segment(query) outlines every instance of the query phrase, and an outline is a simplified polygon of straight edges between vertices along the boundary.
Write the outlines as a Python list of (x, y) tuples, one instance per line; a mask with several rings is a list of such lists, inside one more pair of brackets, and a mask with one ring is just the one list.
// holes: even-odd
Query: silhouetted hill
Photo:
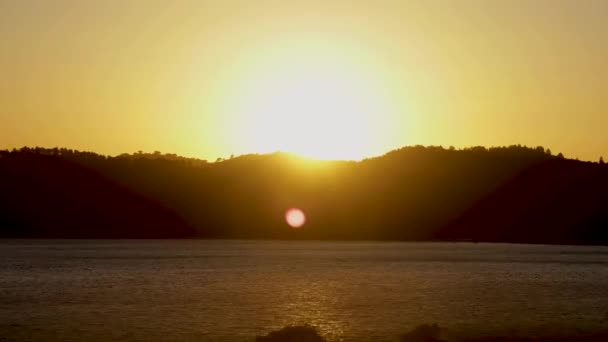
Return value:
[(106, 179), (97, 173), (58, 157), (25, 153), (2, 154), (0, 161), (0, 237), (47, 237), (70, 238), (161, 238), (191, 235), (193, 232), (183, 220), (169, 210)]
[(472, 207), (443, 230), (440, 237), (447, 238), (471, 238), (483, 241), (534, 242), (557, 243), (584, 242), (593, 243), (599, 241), (608, 242), (608, 178), (606, 168), (589, 163), (584, 163), (568, 160), (551, 160), (529, 168)]
[[(0, 152), (0, 173), (3, 182), (12, 184), (12, 192), (2, 192), (4, 218), (3, 231), (19, 231), (27, 223), (50, 236), (71, 235), (65, 231), (59, 235), (58, 227), (70, 223), (73, 229), (87, 230), (86, 224), (69, 216), (41, 216), (28, 209), (36, 205), (43, 210), (47, 202), (41, 202), (40, 195), (56, 199), (52, 206), (61, 206), (67, 211), (85, 211), (87, 217), (101, 217), (105, 211), (118, 221), (125, 214), (123, 224), (138, 233), (137, 222), (148, 217), (141, 208), (137, 210), (102, 209), (95, 200), (100, 196), (133, 203), (144, 198), (170, 210), (195, 229), (193, 236), (219, 238), (340, 239), (379, 239), (402, 240), (463, 239), (490, 241), (601, 243), (607, 242), (608, 172), (606, 165), (565, 159), (542, 149), (517, 146), (494, 148), (475, 147), (462, 150), (415, 146), (392, 151), (383, 156), (356, 162), (334, 161), (308, 161), (289, 154), (247, 155), (211, 163), (201, 160), (156, 153), (139, 153), (109, 157), (64, 149), (25, 149)], [(308, 222), (302, 229), (289, 229), (282, 215), (289, 207), (297, 207), (306, 211)], [(65, 164), (89, 175), (86, 181), (55, 169)], [(174, 229), (164, 232), (172, 236), (188, 233), (179, 222)], [(149, 209), (169, 220), (172, 214), (158, 209)], [(27, 198), (18, 193), (21, 186), (29, 194)], [(76, 200), (80, 196), (88, 196), (86, 200)], [(103, 229), (100, 222), (94, 229)], [(149, 222), (168, 222), (155, 219)]]

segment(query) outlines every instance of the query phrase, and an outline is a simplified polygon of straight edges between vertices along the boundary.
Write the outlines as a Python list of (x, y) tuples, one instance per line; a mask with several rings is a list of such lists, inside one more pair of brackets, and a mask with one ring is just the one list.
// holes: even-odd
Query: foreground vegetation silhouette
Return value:
[[(401, 342), (576, 342), (603, 342), (608, 341), (608, 333), (601, 333), (572, 336), (521, 337), (510, 337), (506, 336), (498, 337), (484, 337), (453, 340), (440, 338), (441, 328), (436, 324), (423, 324), (416, 327), (412, 330), (399, 336), (398, 341)], [(307, 325), (302, 326), (290, 326), (263, 336), (259, 336), (255, 338), (255, 342), (324, 342), (326, 341), (317, 331), (314, 327)]]
[(259, 336), (255, 338), (255, 342), (325, 342), (326, 340), (320, 336), (320, 335), (314, 327), (307, 325), (302, 326), (289, 326), (277, 331), (270, 332), (269, 334), (263, 336)]
[[(436, 239), (541, 243), (581, 243), (604, 244), (608, 241), (608, 166), (603, 163), (584, 162), (553, 155), (542, 147), (532, 148), (517, 146), (490, 148), (476, 147), (459, 150), (452, 148), (413, 146), (392, 151), (382, 156), (361, 161), (309, 161), (284, 153), (264, 155), (246, 155), (210, 163), (206, 161), (157, 152), (126, 154), (114, 157), (65, 149), (24, 148), (0, 153), (0, 235), (4, 237), (131, 238), (199, 237), (205, 238), (326, 239), (424, 240)], [(284, 222), (283, 212), (290, 207), (302, 208), (307, 216), (307, 223), (302, 229), (290, 229)]]

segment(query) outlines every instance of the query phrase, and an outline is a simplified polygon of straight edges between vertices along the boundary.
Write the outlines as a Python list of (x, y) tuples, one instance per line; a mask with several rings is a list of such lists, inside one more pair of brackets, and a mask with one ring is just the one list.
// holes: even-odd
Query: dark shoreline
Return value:
[(365, 239), (293, 239), (252, 238), (224, 237), (211, 238), (205, 237), (177, 237), (161, 238), (139, 237), (105, 238), (71, 237), (0, 237), (0, 241), (16, 241), (41, 240), (58, 241), (62, 240), (69, 241), (75, 241), (79, 240), (84, 241), (134, 241), (138, 240), (147, 241), (161, 241), (165, 240), (169, 241), (180, 240), (186, 241), (191, 240), (218, 241), (250, 241), (289, 242), (311, 242), (352, 243), (363, 242), (386, 243), (452, 243), (475, 244), (495, 244), (518, 245), (553, 246), (578, 246), (601, 247), (608, 247), (608, 241), (604, 242), (591, 241), (587, 242), (566, 241), (560, 242), (530, 242), (508, 241), (475, 241), (462, 239), (448, 240), (387, 240)]

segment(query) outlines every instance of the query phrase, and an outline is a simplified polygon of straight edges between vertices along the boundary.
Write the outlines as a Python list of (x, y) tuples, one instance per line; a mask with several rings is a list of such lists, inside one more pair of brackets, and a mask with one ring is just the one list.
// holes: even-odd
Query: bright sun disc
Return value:
[(306, 217), (303, 211), (299, 209), (295, 208), (291, 208), (286, 211), (285, 215), (285, 219), (288, 225), (293, 228), (299, 228), (303, 226), (306, 222)]
[(357, 54), (347, 49), (335, 49), (312, 43), (299, 48), (279, 49), (272, 53), (267, 53), (248, 69), (241, 72), (242, 77), (231, 89), (226, 112), (235, 117), (232, 127), (236, 132), (232, 135), (238, 138), (238, 144), (258, 153), (269, 153), (277, 151), (289, 152), (315, 159), (338, 159), (357, 160), (380, 153), (387, 147), (391, 129), (386, 118), (393, 113), (390, 93), (384, 90), (387, 83), (379, 74), (352, 56)]

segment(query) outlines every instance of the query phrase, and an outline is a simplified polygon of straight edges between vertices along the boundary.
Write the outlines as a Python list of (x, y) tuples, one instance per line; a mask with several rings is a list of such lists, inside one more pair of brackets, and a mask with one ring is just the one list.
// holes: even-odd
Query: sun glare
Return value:
[(318, 48), (305, 51), (297, 50), (282, 54), (271, 62), (258, 64), (253, 72), (249, 72), (246, 80), (242, 81), (233, 99), (241, 129), (240, 138), (251, 152), (264, 153), (278, 151), (292, 152), (307, 157), (319, 159), (344, 159), (357, 160), (383, 151), (386, 147), (385, 135), (391, 124), (384, 119), (391, 112), (386, 94), (381, 93), (383, 88), (368, 69), (349, 60), (347, 52), (342, 56)]
[(286, 211), (285, 215), (285, 219), (288, 225), (293, 228), (299, 228), (303, 226), (306, 222), (306, 217), (303, 211), (299, 209), (295, 208), (291, 208)]

